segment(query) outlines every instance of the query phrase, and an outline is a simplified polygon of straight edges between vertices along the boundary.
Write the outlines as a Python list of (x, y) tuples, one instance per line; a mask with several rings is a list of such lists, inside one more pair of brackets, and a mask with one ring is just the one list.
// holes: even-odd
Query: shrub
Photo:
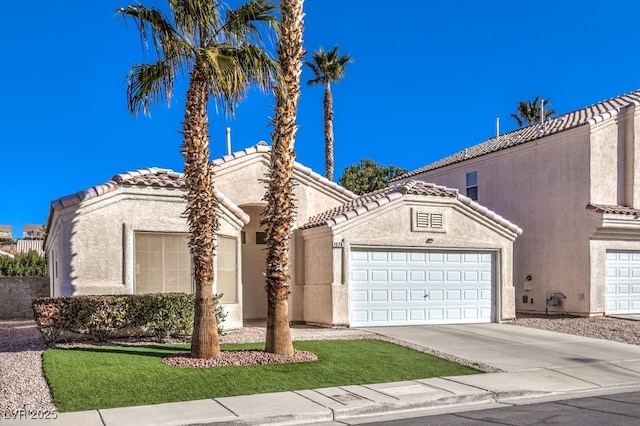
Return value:
[(27, 253), (19, 253), (13, 258), (6, 256), (0, 256), (0, 277), (45, 277), (48, 275), (46, 258), (40, 255), (35, 251), (33, 250)]
[[(138, 295), (96, 295), (61, 297), (47, 297), (34, 300), (32, 304), (35, 319), (43, 338), (47, 344), (59, 341), (64, 331), (90, 335), (102, 342), (110, 338), (124, 335), (141, 337), (151, 335), (160, 341), (172, 336), (183, 336), (192, 334), (194, 315), (195, 295), (180, 293), (155, 293)], [(215, 299), (215, 312), (218, 325), (218, 333), (223, 334), (223, 323), (227, 315), (219, 302), (220, 294)]]

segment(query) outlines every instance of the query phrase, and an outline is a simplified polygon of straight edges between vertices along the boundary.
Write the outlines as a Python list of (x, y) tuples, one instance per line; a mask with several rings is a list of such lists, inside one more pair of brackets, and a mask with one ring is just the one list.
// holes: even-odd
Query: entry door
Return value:
[(436, 252), (432, 251), (379, 249), (359, 250), (353, 249), (350, 255), (350, 326), (420, 325), (429, 324), (484, 323), (493, 321), (495, 316), (494, 277), (494, 255), (487, 252)]

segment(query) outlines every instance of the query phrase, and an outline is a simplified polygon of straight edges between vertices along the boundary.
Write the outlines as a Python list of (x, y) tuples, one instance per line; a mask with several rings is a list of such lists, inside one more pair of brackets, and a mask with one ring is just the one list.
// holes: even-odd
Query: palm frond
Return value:
[(307, 85), (334, 83), (344, 76), (345, 72), (345, 65), (354, 60), (347, 54), (340, 56), (338, 53), (338, 47), (337, 45), (331, 50), (326, 53), (322, 47), (313, 53), (313, 62), (305, 61), (305, 64), (311, 68), (315, 75), (314, 79), (307, 81)]
[(192, 39), (194, 45), (203, 47), (211, 36), (210, 29), (219, 27), (220, 18), (217, 3), (213, 1), (191, 0), (168, 0), (171, 7), (176, 25), (186, 36), (188, 34)]
[(135, 65), (131, 68), (128, 79), (127, 96), (129, 109), (131, 113), (136, 114), (142, 110), (144, 114), (149, 115), (152, 103), (158, 102), (164, 100), (169, 106), (171, 99), (173, 86), (175, 75), (175, 68), (163, 61), (159, 61), (154, 64), (141, 64)]
[(263, 42), (263, 33), (258, 25), (278, 30), (278, 22), (274, 15), (276, 10), (276, 6), (267, 0), (253, 0), (243, 4), (236, 9), (229, 9), (227, 11), (224, 23), (221, 28), (225, 35), (235, 40), (254, 41)]

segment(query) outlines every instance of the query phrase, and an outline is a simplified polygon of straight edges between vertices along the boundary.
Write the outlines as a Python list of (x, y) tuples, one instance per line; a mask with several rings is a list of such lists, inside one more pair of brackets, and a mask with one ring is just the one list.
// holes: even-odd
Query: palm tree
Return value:
[(352, 62), (352, 58), (347, 54), (339, 57), (337, 44), (331, 51), (326, 52), (321, 48), (313, 54), (313, 62), (307, 61), (303, 62), (313, 70), (315, 78), (307, 81), (307, 85), (311, 86), (320, 84), (324, 85), (325, 90), (323, 102), (324, 110), (325, 163), (326, 175), (326, 179), (333, 180), (334, 166), (333, 143), (334, 143), (333, 126), (333, 101), (331, 89), (331, 83), (334, 83), (344, 76), (346, 63)]
[(297, 107), (300, 91), (300, 76), (304, 52), (302, 39), (303, 33), (303, 0), (281, 0), (280, 6), (281, 16), (281, 24), (277, 50), (279, 64), (283, 82), (274, 89), (276, 102), (268, 187), (265, 197), (267, 205), (263, 213), (262, 225), (266, 225), (267, 239), (266, 286), (268, 302), (267, 325), (265, 351), (283, 355), (290, 355), (294, 352), (289, 324), (288, 306), (289, 286), (288, 282), (290, 238), (294, 213), (293, 170), (295, 155), (294, 149), (295, 135), (298, 127), (296, 123)]
[(527, 101), (519, 101), (517, 113), (510, 115), (517, 122), (519, 127), (523, 127), (524, 122), (529, 125), (540, 123), (541, 108), (540, 105), (544, 108), (544, 118), (545, 120), (551, 116), (556, 114), (555, 110), (548, 108), (549, 100), (541, 100), (539, 95), (534, 100), (526, 102)]
[(156, 63), (134, 65), (129, 74), (127, 95), (129, 108), (133, 115), (141, 111), (147, 114), (152, 103), (165, 99), (169, 104), (175, 77), (180, 73), (188, 73), (189, 77), (183, 126), (182, 153), (185, 159), (184, 175), (187, 188), (187, 216), (190, 232), (189, 244), (193, 260), (196, 299), (194, 325), (191, 346), (191, 356), (197, 358), (211, 358), (219, 356), (220, 351), (214, 307), (213, 287), (214, 275), (215, 235), (219, 225), (216, 209), (218, 202), (214, 195), (212, 166), (209, 161), (209, 146), (207, 105), (210, 98), (217, 102), (226, 113), (233, 113), (236, 104), (252, 85), (270, 91), (278, 64), (260, 47), (262, 28), (272, 29), (276, 23), (273, 13), (276, 8), (265, 0), (252, 0), (234, 9), (228, 9), (223, 19), (219, 5), (209, 0), (169, 0), (170, 16), (166, 16), (159, 10), (137, 4), (118, 9), (118, 15), (134, 20), (144, 43), (151, 39), (157, 58)]

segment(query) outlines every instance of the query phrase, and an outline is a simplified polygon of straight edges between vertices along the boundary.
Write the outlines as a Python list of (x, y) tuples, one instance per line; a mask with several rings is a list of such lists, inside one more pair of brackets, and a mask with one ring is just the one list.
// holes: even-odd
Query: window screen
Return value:
[(222, 294), (221, 303), (237, 303), (237, 255), (236, 238), (217, 236), (217, 285), (216, 294)]
[(188, 236), (181, 234), (168, 234), (136, 233), (135, 238), (135, 290), (137, 294), (164, 292), (162, 293), (176, 292), (193, 293), (191, 266), (191, 258), (188, 246)]

